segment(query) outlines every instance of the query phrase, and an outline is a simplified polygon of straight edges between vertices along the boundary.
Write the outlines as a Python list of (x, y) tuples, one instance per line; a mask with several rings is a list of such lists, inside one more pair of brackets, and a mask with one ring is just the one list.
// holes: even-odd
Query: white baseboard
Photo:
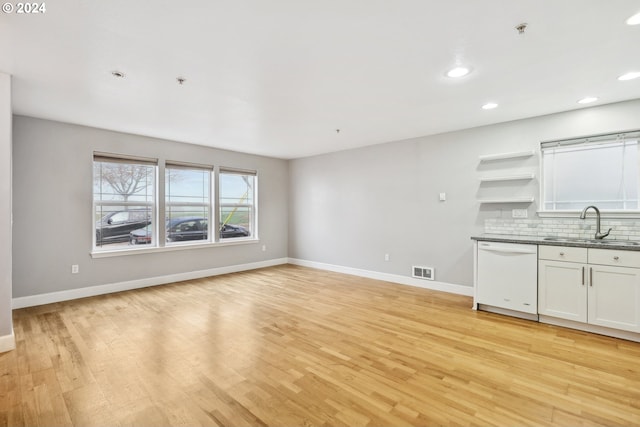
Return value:
[(291, 264), (319, 269), (347, 274), (411, 286), (468, 296), (473, 296), (473, 287), (436, 281), (422, 280), (411, 277), (354, 268), (293, 258), (287, 260)]
[(606, 327), (568, 320), (551, 317), (550, 316), (540, 315), (539, 318), (540, 323), (544, 323), (556, 326), (564, 327), (607, 336), (628, 340), (636, 342), (640, 342), (640, 333), (638, 333), (610, 328)]
[(12, 331), (10, 335), (0, 336), (0, 353), (10, 351), (15, 349), (15, 337), (13, 331)]
[(289, 261), (286, 257), (264, 261), (221, 267), (204, 270), (195, 271), (129, 281), (81, 288), (36, 295), (12, 298), (12, 308), (16, 309), (94, 296), (123, 291), (200, 278), (225, 274), (256, 269), (285, 264)]

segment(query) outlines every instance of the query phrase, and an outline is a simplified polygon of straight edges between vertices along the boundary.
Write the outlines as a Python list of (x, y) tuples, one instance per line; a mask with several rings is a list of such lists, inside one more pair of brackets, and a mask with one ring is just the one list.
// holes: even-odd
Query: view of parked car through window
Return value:
[(123, 243), (127, 244), (129, 240), (129, 232), (153, 224), (155, 199), (155, 186), (156, 164), (151, 160), (113, 158), (104, 156), (94, 155), (94, 165), (93, 196), (95, 228), (95, 247), (100, 248), (105, 246)]
[(117, 242), (125, 242), (129, 240), (129, 235), (131, 231), (136, 230), (142, 227), (148, 227), (151, 223), (151, 210), (141, 210), (119, 211), (111, 212), (104, 216), (96, 225), (96, 245), (101, 246), (105, 244)]
[[(168, 242), (180, 242), (196, 240), (206, 240), (208, 237), (208, 222), (206, 218), (188, 217), (181, 217), (166, 221), (166, 238)], [(131, 245), (146, 244), (151, 243), (151, 227), (147, 226), (129, 233), (129, 241)], [(246, 237), (250, 235), (248, 230), (244, 227), (231, 225), (226, 225), (221, 227), (221, 238), (238, 237)]]
[[(170, 246), (175, 244), (202, 243), (255, 236), (256, 172), (240, 171), (223, 168), (214, 176), (220, 178), (216, 191), (212, 191), (214, 170), (212, 166), (166, 161), (163, 176), (158, 176), (157, 160), (151, 159), (116, 157), (94, 154), (94, 180), (93, 184), (95, 225), (95, 239), (94, 248), (98, 250), (123, 249), (135, 245), (146, 245), (156, 247)], [(216, 213), (218, 227), (215, 233), (209, 233), (209, 224), (212, 220), (212, 212)], [(164, 188), (164, 199), (156, 200), (158, 180)], [(214, 200), (211, 194), (218, 194)], [(158, 226), (164, 223), (164, 229)], [(160, 221), (159, 215), (165, 218)]]
[[(220, 230), (220, 238), (223, 239), (254, 235), (255, 221), (255, 189), (256, 177), (254, 173), (242, 172), (222, 169), (219, 175), (220, 184), (219, 187), (220, 194), (219, 199), (220, 219), (221, 223)], [(239, 229), (245, 230), (248, 234), (242, 235), (235, 231), (230, 231)]]

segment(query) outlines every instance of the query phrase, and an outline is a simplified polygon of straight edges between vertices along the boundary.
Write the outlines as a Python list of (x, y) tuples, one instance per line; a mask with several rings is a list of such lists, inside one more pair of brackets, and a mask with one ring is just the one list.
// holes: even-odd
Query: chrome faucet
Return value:
[(595, 206), (591, 205), (584, 208), (580, 216), (580, 219), (586, 219), (586, 214), (587, 210), (591, 208), (595, 211), (596, 215), (596, 228), (595, 239), (602, 239), (608, 236), (611, 230), (611, 228), (605, 233), (601, 233), (601, 217), (599, 209)]

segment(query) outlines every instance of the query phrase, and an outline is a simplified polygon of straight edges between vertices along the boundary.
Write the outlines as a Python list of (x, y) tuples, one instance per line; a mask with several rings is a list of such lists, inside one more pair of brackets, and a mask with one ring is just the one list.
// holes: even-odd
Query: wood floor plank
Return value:
[(469, 309), (471, 298), (302, 267), (287, 265), (190, 281), (13, 311), (17, 349), (0, 355), (0, 425), (136, 426), (140, 425), (201, 426), (382, 426), (469, 425), (580, 426), (640, 425), (640, 344)]

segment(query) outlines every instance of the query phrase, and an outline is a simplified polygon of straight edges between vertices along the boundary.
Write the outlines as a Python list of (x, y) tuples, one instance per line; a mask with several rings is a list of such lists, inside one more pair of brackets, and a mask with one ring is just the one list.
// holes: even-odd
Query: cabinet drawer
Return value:
[(595, 264), (628, 267), (635, 267), (640, 268), (640, 252), (632, 251), (627, 251), (607, 249), (589, 249), (588, 254), (588, 262), (591, 264)]
[(586, 263), (588, 258), (587, 253), (587, 248), (558, 246), (550, 246), (540, 245), (538, 250), (539, 255), (539, 259), (544, 259), (548, 260)]

